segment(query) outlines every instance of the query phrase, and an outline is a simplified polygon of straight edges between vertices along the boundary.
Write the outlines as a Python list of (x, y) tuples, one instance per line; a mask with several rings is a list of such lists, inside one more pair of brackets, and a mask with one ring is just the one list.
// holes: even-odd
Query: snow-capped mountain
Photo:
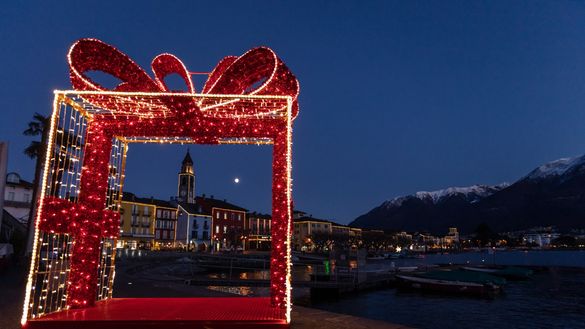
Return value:
[(416, 231), (428, 231), (438, 234), (444, 234), (449, 227), (455, 226), (465, 233), (472, 232), (480, 223), (485, 222), (497, 231), (508, 231), (525, 229), (536, 226), (556, 226), (560, 229), (585, 228), (585, 156), (565, 158), (543, 164), (512, 184), (501, 184), (496, 186), (478, 185), (467, 187), (453, 187), (431, 192), (422, 191), (410, 195), (397, 197), (384, 202), (379, 206), (356, 218), (350, 225), (365, 228)]
[(525, 178), (532, 179), (541, 179), (556, 176), (560, 176), (574, 169), (581, 167), (585, 162), (585, 154), (584, 156), (568, 158), (563, 158), (544, 164), (530, 172)]
[(412, 195), (397, 197), (382, 203), (385, 208), (401, 206), (404, 201), (414, 197), (424, 201), (428, 201), (437, 204), (449, 198), (457, 195), (469, 202), (474, 203), (508, 186), (508, 183), (503, 183), (495, 186), (483, 185), (475, 185), (467, 187), (450, 187), (448, 188), (430, 192), (426, 191), (419, 191)]

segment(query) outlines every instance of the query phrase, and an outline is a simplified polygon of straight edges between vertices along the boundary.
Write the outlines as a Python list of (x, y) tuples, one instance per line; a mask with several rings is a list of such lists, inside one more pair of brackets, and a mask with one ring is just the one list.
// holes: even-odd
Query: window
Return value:
[(209, 236), (208, 231), (203, 231), (202, 239), (204, 240), (208, 240), (209, 238)]
[(24, 193), (23, 201), (26, 202), (30, 202), (31, 200), (31, 195), (28, 193)]
[(193, 227), (196, 228), (197, 228), (197, 219), (193, 219)]
[(13, 201), (14, 201), (15, 196), (15, 192), (8, 192), (8, 199), (6, 200)]
[(220, 218), (220, 214), (219, 210), (216, 214), (216, 218), (219, 219)]
[(216, 225), (215, 233), (217, 233), (215, 234), (219, 233), (219, 225)]
[(238, 214), (237, 217), (238, 221), (241, 221), (241, 214)]
[(7, 177), (6, 181), (10, 183), (14, 183), (16, 184), (20, 183), (20, 176), (17, 174), (15, 173), (11, 173), (7, 175)]
[(144, 206), (144, 212), (143, 212), (145, 216), (149, 216), (149, 208), (148, 206)]
[(227, 220), (227, 212), (224, 212), (224, 220)]
[(224, 225), (223, 228), (223, 233), (226, 234), (227, 232), (227, 226)]
[(132, 205), (132, 214), (138, 214), (138, 210), (137, 205)]
[(162, 210), (158, 209), (157, 210), (157, 216), (156, 214), (157, 218), (163, 217), (162, 216)]

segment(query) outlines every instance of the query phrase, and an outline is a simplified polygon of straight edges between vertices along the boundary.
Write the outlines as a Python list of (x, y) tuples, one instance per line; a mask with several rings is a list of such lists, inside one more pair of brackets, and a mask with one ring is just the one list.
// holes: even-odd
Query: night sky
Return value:
[[(301, 81), (300, 114), (295, 122), (293, 153), (294, 198), (296, 207), (317, 216), (346, 223), (389, 198), (422, 190), (433, 190), (447, 187), (512, 182), (545, 161), (585, 154), (585, 2), (574, 1), (465, 1), (253, 1), (211, 1), (207, 3), (168, 1), (95, 1), (91, 3), (52, 1), (7, 1), (0, 6), (0, 73), (0, 140), (9, 140), (9, 171), (18, 171), (25, 179), (32, 180), (34, 163), (21, 152), (31, 140), (21, 134), (34, 112), (50, 113), (53, 89), (70, 89), (66, 53), (76, 38), (97, 37), (127, 53), (150, 73), (151, 58), (165, 51), (179, 56), (191, 71), (210, 71), (224, 55), (239, 55), (257, 45), (271, 46)], [(231, 201), (250, 210), (270, 211), (271, 146), (208, 146), (190, 145), (197, 175), (196, 192)], [(177, 174), (188, 146), (130, 145), (125, 190), (165, 199), (176, 194)]]

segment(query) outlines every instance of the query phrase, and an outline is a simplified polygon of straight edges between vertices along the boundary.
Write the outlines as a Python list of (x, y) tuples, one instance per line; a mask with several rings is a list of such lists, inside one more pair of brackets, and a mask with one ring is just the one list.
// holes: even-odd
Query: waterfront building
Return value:
[(177, 247), (191, 251), (206, 251), (210, 250), (211, 242), (211, 214), (204, 214), (202, 206), (192, 203), (180, 203), (178, 206), (178, 217), (176, 231), (176, 241)]
[(167, 249), (175, 247), (176, 226), (177, 220), (177, 207), (167, 201), (155, 199), (151, 199), (151, 203), (155, 206), (155, 234), (154, 247), (157, 249)]
[(349, 238), (351, 230), (349, 226), (332, 222), (331, 223), (331, 234), (335, 236), (341, 236)]
[(360, 228), (354, 227), (350, 227), (350, 233), (349, 231), (350, 237), (350, 238), (354, 238), (358, 240), (361, 239), (362, 235), (362, 231), (364, 231)]
[(300, 251), (312, 251), (316, 248), (315, 237), (320, 239), (325, 236), (330, 236), (332, 232), (332, 223), (331, 221), (319, 219), (308, 216), (294, 218), (292, 244), (292, 249)]
[(33, 184), (21, 178), (19, 174), (15, 172), (11, 172), (6, 175), (6, 180), (4, 192), (4, 202), (3, 206), (6, 211), (19, 221), (24, 224), (28, 223), (31, 204), (32, 200)]
[(247, 209), (238, 206), (230, 203), (225, 200), (219, 200), (212, 197), (207, 198), (203, 195), (195, 198), (195, 204), (201, 207), (203, 214), (212, 215), (212, 234), (211, 232), (213, 251), (227, 250), (236, 250), (245, 248), (245, 226)]
[(261, 214), (254, 212), (247, 214), (245, 229), (247, 235), (246, 238), (246, 249), (251, 250), (270, 250), (271, 246), (271, 215), (265, 214)]
[(142, 249), (150, 249), (154, 246), (155, 230), (155, 220), (156, 208), (151, 199), (145, 198), (140, 198), (129, 192), (124, 192), (123, 195), (120, 212), (121, 218), (121, 225), (120, 238), (117, 243), (117, 248)]
[(450, 227), (447, 235), (445, 235), (443, 239), (444, 245), (449, 246), (455, 245), (455, 244), (459, 243), (460, 239), (459, 233), (456, 227)]

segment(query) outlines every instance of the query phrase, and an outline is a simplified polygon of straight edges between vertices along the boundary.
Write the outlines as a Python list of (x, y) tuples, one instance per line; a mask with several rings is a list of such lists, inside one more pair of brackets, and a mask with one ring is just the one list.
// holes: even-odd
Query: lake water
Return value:
[[(399, 292), (393, 288), (354, 295), (335, 300), (312, 302), (311, 307), (420, 328), (547, 328), (585, 328), (585, 251), (511, 251), (509, 252), (496, 252), (495, 257), (485, 252), (439, 255), (428, 255), (423, 259), (394, 260), (396, 266), (406, 266), (418, 264), (449, 263), (492, 264), (517, 265), (555, 266), (543, 271), (538, 271), (530, 281), (510, 282), (505, 286), (503, 294), (492, 300), (441, 296)], [(381, 269), (389, 266), (389, 261), (368, 264), (369, 269)]]

